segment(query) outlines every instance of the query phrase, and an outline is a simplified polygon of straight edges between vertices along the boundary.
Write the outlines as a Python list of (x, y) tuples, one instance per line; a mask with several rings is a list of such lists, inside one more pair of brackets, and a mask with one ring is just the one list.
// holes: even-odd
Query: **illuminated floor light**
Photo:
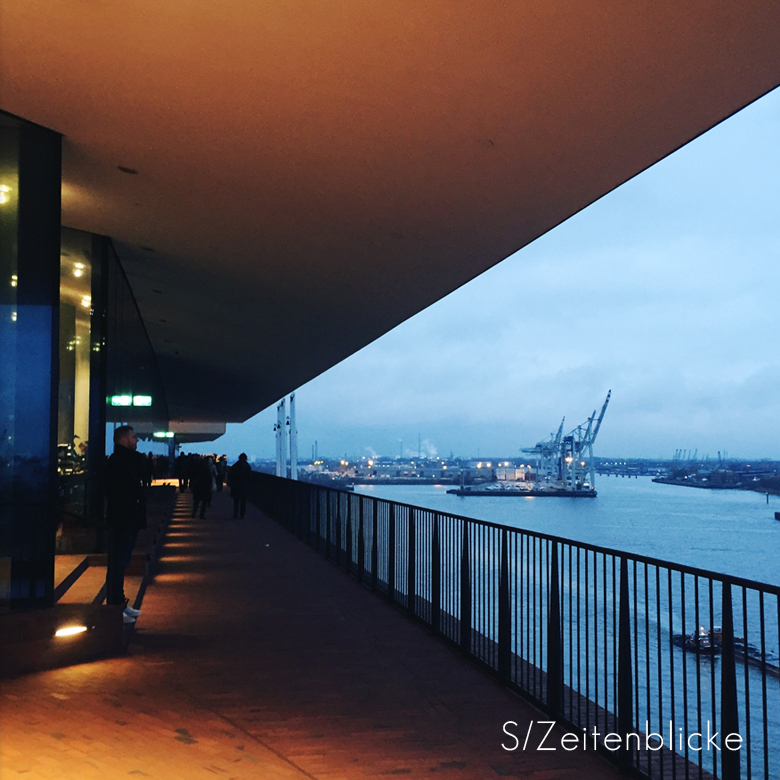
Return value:
[(88, 630), (86, 626), (69, 626), (58, 629), (55, 633), (55, 637), (62, 637), (71, 636), (86, 632)]

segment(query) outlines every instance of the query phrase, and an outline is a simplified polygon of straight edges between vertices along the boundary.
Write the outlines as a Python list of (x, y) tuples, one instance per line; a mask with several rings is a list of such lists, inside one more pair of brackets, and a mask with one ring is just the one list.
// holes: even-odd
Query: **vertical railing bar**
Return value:
[[(669, 645), (670, 679), (670, 722), (674, 722), (676, 715), (675, 684), (674, 646), (670, 641)], [(667, 590), (668, 624), (669, 636), (673, 636), (673, 573), (671, 568), (666, 567), (667, 573)], [(672, 780), (676, 780), (677, 772), (677, 761), (675, 757), (676, 751), (675, 746), (673, 743), (670, 747), (671, 753), (670, 757), (672, 774)]]
[(509, 679), (509, 662), (511, 650), (511, 637), (512, 633), (511, 616), (509, 609), (509, 549), (509, 533), (505, 527), (501, 531), (501, 568), (499, 572), (498, 601), (498, 676), (506, 683)]
[(364, 507), (365, 499), (361, 494), (358, 504), (358, 560), (357, 564), (358, 570), (357, 574), (359, 583), (362, 583), (365, 576), (365, 540), (364, 517)]
[(766, 645), (765, 624), (764, 591), (759, 591), (759, 615), (761, 642), (761, 660), (762, 682), (762, 705), (764, 774), (765, 780), (769, 779), (769, 754), (768, 731), (767, 673), (766, 662)]
[(469, 655), (471, 648), (471, 588), (470, 575), (469, 544), (468, 521), (462, 520), (461, 562), (460, 591), (460, 644), (461, 652), (465, 655)]
[(354, 546), (352, 520), (352, 494), (348, 493), (344, 496), (346, 507), (346, 542), (345, 546), (347, 555), (346, 566), (346, 571), (351, 573), (354, 559)]
[[(656, 606), (658, 633), (657, 640), (658, 695), (659, 711), (659, 724), (663, 724), (663, 697), (662, 693), (663, 689), (662, 652), (660, 637), (661, 617), (661, 598), (660, 575), (660, 567), (657, 563), (655, 566), (656, 586)], [(660, 777), (663, 778), (664, 774), (664, 750), (659, 750), (659, 759)]]
[(559, 582), (559, 565), (558, 544), (555, 540), (548, 543), (549, 567), (549, 583), (547, 601), (548, 624), (547, 631), (547, 699), (548, 711), (554, 715), (562, 714), (563, 676), (561, 622)]
[(596, 730), (599, 730), (599, 677), (598, 673), (599, 659), (599, 654), (598, 633), (599, 629), (598, 608), (598, 585), (599, 575), (598, 558), (595, 550), (593, 554), (594, 560), (593, 566), (594, 582), (594, 603), (593, 610), (594, 618), (593, 622), (594, 626), (594, 686), (595, 702), (596, 708), (594, 713), (594, 717)]
[[(682, 675), (683, 705), (684, 735), (689, 735), (688, 698), (687, 673), (687, 660), (683, 649), (682, 658)], [(680, 571), (680, 591), (681, 611), (682, 633), (685, 634), (687, 630), (686, 623), (685, 573)], [(685, 779), (688, 780), (689, 776), (689, 750), (687, 736), (686, 737), (684, 746), (685, 768)], [(695, 631), (698, 632), (698, 626)]]
[[(739, 725), (735, 657), (734, 633), (731, 583), (725, 579), (722, 583), (722, 630), (721, 663), (721, 734), (723, 738), (730, 734), (739, 732)], [(721, 756), (722, 776), (723, 780), (740, 780), (740, 756), (736, 751), (723, 750)]]
[(619, 631), (618, 585), (616, 572), (617, 556), (611, 554), (612, 570), (612, 625), (613, 639), (612, 643), (613, 647), (612, 670), (612, 700), (614, 713), (618, 712), (618, 682), (619, 678), (618, 669), (619, 664), (618, 655)]
[[(710, 663), (710, 670), (711, 692), (711, 716), (713, 724), (719, 724), (719, 719), (716, 715), (716, 693), (715, 664)], [(708, 577), (709, 603), (709, 625), (710, 631), (714, 633), (715, 628), (714, 623), (714, 594), (713, 579)], [(713, 771), (713, 776), (718, 777), (718, 772), (717, 751), (712, 751)], [(713, 725), (714, 730), (717, 725)]]
[(605, 731), (610, 731), (609, 716), (610, 709), (609, 704), (609, 670), (608, 661), (609, 653), (608, 630), (608, 605), (607, 554), (605, 551), (602, 555), (602, 585), (603, 607), (603, 656), (604, 666), (603, 670), (604, 684), (604, 698), (603, 702), (604, 722), (604, 727)]
[[(646, 720), (648, 724), (652, 721), (651, 692), (651, 670), (650, 635), (649, 627), (650, 625), (650, 609), (649, 566), (646, 560), (643, 565), (644, 569), (645, 619), (645, 639), (646, 647), (645, 652), (646, 674)], [(652, 776), (652, 752), (646, 750), (647, 768), (647, 774)]]
[(321, 549), (321, 540), (322, 536), (321, 529), (321, 491), (318, 487), (314, 489), (315, 501), (315, 518), (316, 526), (315, 549), (319, 553)]
[(377, 498), (372, 498), (372, 536), (371, 559), (371, 590), (376, 591), (378, 584), (378, 502)]
[(415, 545), (416, 541), (415, 534), (416, 529), (415, 526), (416, 520), (414, 510), (411, 506), (409, 509), (408, 532), (408, 557), (407, 580), (407, 608), (409, 616), (414, 616), (416, 613), (416, 553)]
[[(582, 716), (581, 709), (582, 704), (581, 655), (581, 625), (580, 621), (581, 615), (581, 568), (580, 564), (581, 558), (581, 549), (578, 545), (576, 549), (577, 594), (576, 601), (577, 625), (576, 641), (577, 647), (577, 724), (581, 726), (582, 720)], [(586, 631), (586, 642), (587, 640), (587, 629)]]
[[(618, 631), (618, 661), (615, 673), (618, 688), (616, 699), (617, 721), (618, 731), (627, 746), (630, 741), (627, 736), (634, 731), (633, 694), (632, 686), (633, 680), (631, 645), (631, 624), (628, 577), (628, 559), (622, 555), (620, 570), (620, 585)], [(625, 759), (621, 762), (626, 769), (632, 764), (631, 755), (626, 752), (622, 754)]]
[[(585, 607), (585, 671), (586, 679), (585, 683), (586, 691), (586, 702), (590, 702), (590, 681), (591, 677), (590, 670), (590, 610), (587, 603), (589, 580), (589, 553), (587, 549), (583, 549), (583, 555), (585, 563), (584, 570), (584, 577), (585, 587), (584, 591)], [(590, 734), (590, 715), (591, 709), (588, 703), (586, 705), (586, 729)]]
[(336, 563), (337, 567), (340, 567), (342, 562), (342, 544), (343, 538), (342, 527), (341, 496), (339, 492), (334, 491), (333, 496), (335, 500), (335, 515), (334, 519), (336, 536), (335, 547)]
[[(702, 707), (701, 684), (701, 654), (696, 654), (696, 678), (697, 700), (697, 725), (698, 733), (702, 733)], [(695, 574), (694, 579), (695, 619), (696, 632), (699, 630), (700, 620), (700, 609), (699, 576)], [(698, 751), (698, 765), (699, 769), (698, 776), (699, 780), (703, 780), (703, 751)]]
[(331, 509), (331, 489), (326, 489), (325, 497), (326, 499), (326, 553), (326, 559), (331, 559)]
[(745, 693), (745, 727), (746, 731), (745, 736), (746, 743), (747, 777), (752, 779), (752, 758), (751, 721), (749, 668), (747, 651), (749, 639), (748, 634), (748, 617), (747, 588), (743, 586), (742, 589), (743, 637), (743, 657)]
[(574, 687), (573, 672), (574, 666), (573, 649), (574, 645), (573, 638), (573, 583), (572, 579), (573, 569), (573, 545), (568, 544), (568, 588), (569, 592), (568, 605), (569, 663), (569, 707), (568, 718), (571, 722), (573, 718), (573, 705)]
[(395, 504), (390, 502), (388, 505), (388, 571), (387, 575), (388, 585), (388, 599), (392, 604), (395, 600), (395, 585), (396, 549)]
[[(639, 671), (639, 621), (638, 598), (638, 562), (633, 559), (632, 564), (633, 606), (633, 645), (634, 651), (633, 660), (634, 678), (633, 682), (634, 686), (634, 722), (631, 726), (636, 729), (639, 720), (640, 714)], [(633, 746), (632, 749), (631, 762), (633, 766), (638, 768), (639, 764), (639, 754)]]
[(439, 514), (434, 511), (433, 518), (431, 560), (432, 583), (431, 588), (432, 612), (432, 627), (435, 633), (441, 633), (441, 615), (440, 611), (441, 587), (439, 525)]

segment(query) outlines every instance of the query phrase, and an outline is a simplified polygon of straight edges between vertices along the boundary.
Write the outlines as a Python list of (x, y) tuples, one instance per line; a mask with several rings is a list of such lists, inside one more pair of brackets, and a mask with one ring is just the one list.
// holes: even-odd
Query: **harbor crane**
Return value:
[(556, 483), (570, 491), (595, 490), (595, 465), (593, 453), (593, 446), (600, 430), (611, 395), (611, 389), (607, 395), (600, 412), (594, 411), (587, 421), (576, 427), (567, 436), (562, 436), (565, 417), (562, 421), (556, 434), (532, 448), (523, 451), (537, 456), (539, 463), (538, 480), (549, 484)]

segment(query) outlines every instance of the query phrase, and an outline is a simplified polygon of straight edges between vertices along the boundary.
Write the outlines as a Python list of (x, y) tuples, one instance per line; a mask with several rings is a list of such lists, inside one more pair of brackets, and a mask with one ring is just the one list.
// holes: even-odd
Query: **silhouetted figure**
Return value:
[(154, 478), (155, 466), (154, 455), (149, 451), (146, 457), (144, 477), (144, 487), (149, 489), (152, 485), (152, 482)]
[(227, 469), (227, 461), (226, 454), (217, 458), (215, 463), (216, 471), (216, 489), (218, 493), (222, 491)]
[(211, 500), (213, 480), (211, 470), (213, 467), (208, 458), (199, 458), (193, 462), (192, 477), (190, 482), (190, 486), (193, 494), (193, 503), (192, 516), (194, 519), (200, 504), (200, 519), (205, 518), (206, 509), (210, 504)]
[(187, 484), (187, 472), (188, 464), (187, 457), (184, 453), (180, 453), (178, 457), (175, 459), (174, 466), (174, 475), (178, 480), (180, 493), (186, 492)]
[(228, 479), (231, 490), (231, 496), (234, 502), (234, 512), (233, 519), (244, 518), (246, 510), (246, 504), (249, 486), (250, 477), (252, 470), (248, 463), (247, 454), (243, 453), (239, 456), (239, 459), (231, 468), (228, 475)]
[(147, 460), (142, 454), (137, 452), (137, 438), (132, 427), (124, 425), (114, 431), (114, 453), (107, 459), (105, 475), (105, 493), (107, 501), (105, 518), (108, 531), (108, 554), (106, 582), (106, 604), (124, 606), (124, 623), (133, 623), (140, 612), (128, 606), (123, 587), (125, 571), (131, 559), (138, 532), (146, 526), (146, 502), (143, 490)]

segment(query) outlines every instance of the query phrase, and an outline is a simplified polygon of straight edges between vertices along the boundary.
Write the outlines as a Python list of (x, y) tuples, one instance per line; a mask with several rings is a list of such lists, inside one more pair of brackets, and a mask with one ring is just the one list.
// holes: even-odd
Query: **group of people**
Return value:
[(179, 481), (179, 492), (185, 492), (189, 486), (193, 496), (192, 518), (199, 514), (200, 518), (205, 518), (206, 509), (210, 506), (213, 492), (221, 492), (226, 480), (230, 488), (234, 504), (233, 519), (244, 518), (251, 471), (246, 454), (242, 453), (236, 463), (228, 469), (226, 456), (187, 454), (178, 455), (175, 465), (175, 474)]
[[(132, 427), (124, 424), (114, 430), (114, 453), (108, 458), (105, 471), (106, 519), (108, 542), (108, 558), (106, 582), (106, 604), (123, 606), (123, 621), (132, 624), (142, 612), (129, 605), (124, 593), (124, 573), (130, 562), (139, 531), (146, 528), (146, 502), (144, 487), (151, 485), (150, 468), (152, 459), (137, 451), (138, 439)], [(233, 519), (244, 518), (252, 471), (246, 454), (242, 453), (236, 463), (228, 469), (226, 456), (181, 455), (176, 459), (175, 467), (181, 493), (189, 486), (193, 494), (192, 518), (200, 508), (200, 517), (204, 518), (214, 490), (221, 491), (226, 478), (233, 498)]]
[(149, 451), (145, 457), (143, 477), (144, 487), (151, 487), (153, 479), (162, 479), (169, 476), (170, 463), (169, 458), (165, 455), (156, 455)]

